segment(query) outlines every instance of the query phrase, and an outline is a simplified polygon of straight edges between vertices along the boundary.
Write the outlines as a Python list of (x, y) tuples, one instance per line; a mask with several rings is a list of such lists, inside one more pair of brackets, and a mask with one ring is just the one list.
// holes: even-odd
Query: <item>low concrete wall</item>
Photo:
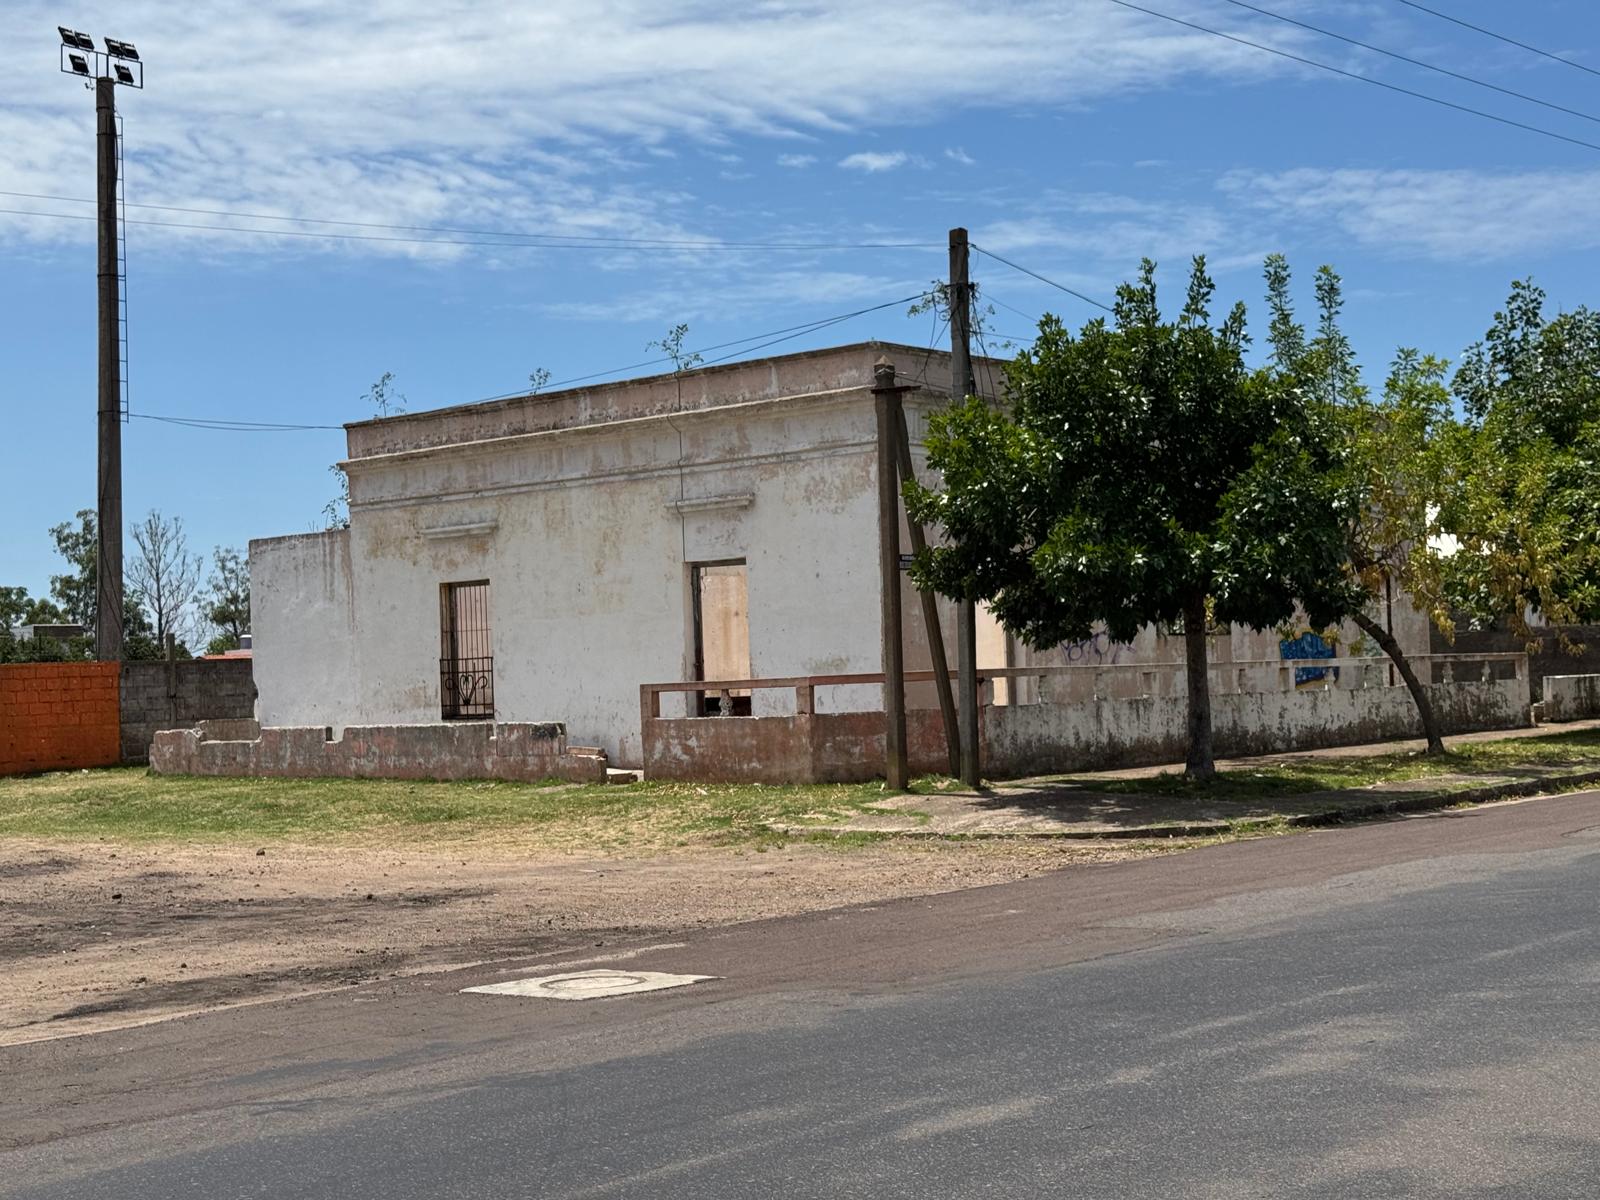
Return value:
[(346, 728), (339, 740), (323, 727), (259, 727), (249, 722), (230, 721), (157, 732), (151, 749), (150, 766), (154, 773), (215, 776), (342, 777), (449, 780), (469, 779), (606, 781), (607, 761), (603, 754), (570, 752), (564, 724), (556, 723), (511, 723), (467, 722)]
[[(1187, 705), (1184, 697), (1155, 696), (1069, 705), (1038, 705), (985, 709), (982, 715), (985, 773), (997, 778), (1056, 772), (1108, 769), (1183, 761), (1187, 751)], [(1422, 736), (1414, 700), (1404, 685), (1354, 689), (1329, 688), (1288, 693), (1237, 693), (1212, 696), (1214, 749), (1219, 757), (1249, 756)], [(1527, 680), (1521, 679), (1431, 685), (1427, 690), (1445, 734), (1522, 727), (1530, 724)]]
[[(1571, 676), (1600, 672), (1600, 625), (1565, 625), (1540, 627), (1530, 630), (1533, 649), (1528, 655), (1530, 686), (1533, 700), (1538, 703), (1543, 699), (1546, 680), (1554, 676)], [(1431, 648), (1435, 654), (1469, 655), (1498, 652), (1528, 652), (1530, 642), (1508, 629), (1474, 630), (1462, 628), (1457, 630), (1452, 642), (1435, 628), (1431, 629)], [(1563, 648), (1563, 638), (1569, 648)]]
[(202, 659), (169, 662), (164, 660), (124, 662), (121, 666), (120, 702), (121, 758), (124, 763), (148, 762), (150, 745), (157, 730), (185, 727), (205, 720), (253, 718), (256, 693), (250, 658)]
[[(770, 782), (850, 782), (882, 776), (885, 718), (881, 712), (818, 713), (803, 710), (790, 716), (674, 718), (653, 717), (644, 711), (645, 774), (648, 778)], [(1129, 698), (1103, 697), (1076, 702), (989, 706), (980, 709), (981, 766), (986, 777), (999, 778), (1179, 762), (1187, 752), (1187, 707), (1185, 695), (1162, 692)], [(1255, 755), (1420, 736), (1421, 726), (1412, 697), (1404, 686), (1373, 685), (1385, 675), (1381, 663), (1343, 664), (1344, 678), (1325, 687), (1281, 691), (1212, 692), (1215, 751), (1220, 756)], [(1432, 684), (1428, 692), (1445, 733), (1524, 727), (1530, 723), (1528, 678), (1524, 668), (1503, 679), (1482, 678), (1491, 672), (1463, 667), (1464, 681)], [(917, 709), (907, 714), (908, 756), (912, 773), (946, 773), (949, 761), (939, 712)]]
[(1543, 678), (1544, 697), (1540, 707), (1540, 721), (1560, 722), (1600, 717), (1600, 674), (1581, 675), (1548, 675)]

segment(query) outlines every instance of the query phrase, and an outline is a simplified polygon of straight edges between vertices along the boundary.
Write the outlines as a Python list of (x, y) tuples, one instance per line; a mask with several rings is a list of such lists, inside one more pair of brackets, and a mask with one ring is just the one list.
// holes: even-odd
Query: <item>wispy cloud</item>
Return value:
[(798, 169), (806, 168), (817, 162), (817, 156), (809, 154), (782, 154), (777, 157), (777, 164), (785, 168)]
[[(130, 200), (288, 215), (420, 224), (538, 223), (553, 231), (657, 234), (693, 227), (689, 215), (638, 184), (647, 164), (689, 141), (724, 154), (732, 137), (809, 137), (890, 127), (971, 106), (1082, 105), (1106, 96), (1166, 87), (1190, 78), (1244, 83), (1282, 70), (1270, 57), (1090, 0), (1000, 0), (982, 7), (936, 0), (907, 9), (891, 0), (757, 5), (737, 12), (699, 0), (555, 0), (536, 6), (460, 6), (409, 0), (300, 0), (267, 6), (251, 0), (216, 0), (202, 21), (176, 21), (158, 0), (84, 0), (70, 18), (93, 33), (131, 34), (147, 62), (149, 90), (125, 96)], [(0, 76), (0, 189), (78, 196), (93, 176), (93, 111), (81, 87), (56, 76), (48, 35), (59, 13), (43, 0), (12, 0), (0, 8), (0, 44), (40, 49)], [(90, 223), (0, 217), (0, 239), (90, 238)], [(218, 28), (249, 53), (241, 69), (223, 69), (215, 56)], [(169, 230), (160, 237), (205, 239), (214, 250), (263, 242)], [(372, 242), (364, 250), (417, 253), (401, 245)]]
[(1238, 206), (1279, 219), (1336, 231), (1367, 247), (1446, 260), (1470, 261), (1558, 249), (1582, 250), (1600, 246), (1600, 228), (1594, 217), (1600, 171), (1387, 170), (1298, 168), (1279, 172), (1241, 171), (1224, 176), (1220, 190)]
[(851, 154), (840, 160), (838, 164), (842, 168), (873, 173), (892, 170), (906, 164), (909, 160), (909, 155), (902, 151), (884, 152), (864, 151)]
[(974, 165), (976, 160), (961, 147), (945, 148), (944, 156), (948, 159), (962, 165)]

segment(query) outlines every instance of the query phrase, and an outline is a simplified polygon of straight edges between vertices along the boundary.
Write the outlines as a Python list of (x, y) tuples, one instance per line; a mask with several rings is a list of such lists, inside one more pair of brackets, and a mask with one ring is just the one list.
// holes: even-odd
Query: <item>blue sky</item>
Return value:
[[(1330, 261), (1347, 281), (1347, 328), (1374, 376), (1399, 344), (1454, 358), (1483, 331), (1513, 278), (1533, 275), (1559, 307), (1598, 302), (1600, 152), (1327, 74), (1100, 0), (750, 5), (599, 0), (492, 7), (451, 0), (263, 0), (210, 4), (181, 26), (168, 3), (50, 4), (12, 0), (0, 12), (0, 191), (93, 197), (93, 96), (57, 70), (57, 22), (136, 42), (149, 66), (147, 90), (123, 94), (129, 202), (292, 218), (287, 221), (130, 209), (129, 250), (132, 411), (149, 415), (335, 425), (371, 415), (363, 393), (386, 370), (413, 411), (514, 391), (541, 366), (557, 381), (649, 360), (646, 343), (685, 321), (693, 349), (907, 297), (944, 274), (946, 229), (965, 224), (976, 243), (1100, 299), (1150, 255), (1174, 299), (1190, 254), (1210, 256), (1223, 302), (1244, 298), (1261, 333), (1260, 258), (1277, 249), (1290, 255), (1307, 308), (1313, 268)], [(42, 593), (57, 562), (45, 530), (94, 501), (94, 225), (78, 218), (0, 214), (0, 384), (6, 432), (0, 465), (0, 581)], [(1262, 6), (1588, 115), (1566, 114), (1395, 62), (1216, 0), (1141, 0), (1146, 6), (1362, 74), (1600, 146), (1600, 80), (1390, 0), (1263, 0)], [(152, 507), (183, 518), (195, 549), (318, 527), (344, 441), (339, 431), (221, 433), (135, 418), (124, 430), (125, 506), (130, 521)], [(1600, 11), (1584, 0), (1428, 0), (1431, 7), (1600, 69)], [(287, 232), (466, 241), (506, 240), (316, 221), (673, 241), (927, 242), (926, 249), (784, 251), (586, 244), (562, 249), (289, 236)], [(973, 275), (997, 304), (996, 330), (1023, 336), (1044, 310), (1079, 324), (1092, 308), (981, 256)], [(771, 348), (767, 353), (874, 337), (926, 344), (933, 328), (900, 305)], [(2, 196), (0, 208), (83, 217), (90, 204)]]

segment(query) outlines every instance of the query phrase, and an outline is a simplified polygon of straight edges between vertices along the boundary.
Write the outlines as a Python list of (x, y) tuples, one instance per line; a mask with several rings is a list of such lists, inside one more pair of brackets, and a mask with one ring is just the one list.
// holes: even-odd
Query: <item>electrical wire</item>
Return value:
[(1106, 2), (1180, 25), (1184, 27), (1334, 74), (1476, 117), (1592, 150), (1600, 151), (1599, 144), (1474, 108), (1422, 92), (1384, 81), (1200, 24), (1126, 0), (1106, 0)]
[(1011, 260), (979, 246), (975, 243), (970, 243), (970, 248), (975, 251), (1070, 295), (1084, 302), (1108, 312), (1115, 312), (1113, 307), (1053, 280)]
[[(719, 343), (687, 354), (696, 355), (731, 347), (742, 347), (727, 355), (700, 361), (699, 366), (710, 366), (821, 330), (861, 316), (915, 301), (926, 293), (916, 294), (797, 325)], [(278, 422), (253, 422), (219, 418), (189, 417), (131, 412), (129, 417), (181, 426), (219, 431), (246, 432), (272, 432), (322, 430), (343, 431), (343, 425)], [(541, 390), (554, 390), (574, 384), (673, 361), (669, 356), (545, 384)], [(536, 394), (524, 388), (515, 391), (463, 402), (455, 407)]]
[(1036, 324), (1040, 318), (997, 298), (991, 291), (986, 290), (983, 294), (985, 301), (999, 306)]
[(1542, 49), (1416, 2), (1412, 0), (1397, 0), (1402, 4), (1465, 28), (1595, 76), (1600, 76), (1600, 70)]
[(1447, 68), (1443, 67), (1365, 42), (1256, 5), (1243, 0), (1223, 0), (1235, 6), (1402, 62), (1511, 97), (1592, 122), (1600, 123), (1600, 117), (1592, 114), (1533, 96)]
[[(472, 238), (514, 239), (485, 241), (438, 238), (420, 239), (337, 233), (313, 230), (265, 229), (180, 222), (130, 220), (126, 223), (176, 229), (421, 244), (506, 246), (606, 250), (647, 249), (783, 250), (822, 251), (909, 249), (940, 249), (941, 243), (889, 242), (829, 243), (740, 241), (707, 239), (628, 238), (621, 235), (568, 235), (391, 224), (239, 212), (129, 202), (128, 208), (256, 220), (280, 221), (402, 231), (468, 235)], [(0, 196), (56, 202), (95, 204), (95, 200), (79, 197), (0, 190)], [(0, 209), (11, 214), (90, 220), (98, 219), (93, 215)]]

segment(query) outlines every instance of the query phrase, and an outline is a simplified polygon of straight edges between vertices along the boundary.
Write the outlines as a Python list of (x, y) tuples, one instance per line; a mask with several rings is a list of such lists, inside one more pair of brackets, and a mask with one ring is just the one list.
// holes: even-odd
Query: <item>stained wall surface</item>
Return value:
[[(562, 721), (576, 745), (596, 745), (622, 766), (642, 762), (637, 692), (640, 682), (693, 677), (692, 564), (742, 560), (746, 567), (750, 674), (761, 676), (873, 671), (880, 663), (873, 365), (884, 354), (937, 379), (941, 365), (923, 349), (868, 344), (619, 385), (362, 423), (349, 429), (350, 526), (348, 531), (252, 542), (253, 626), (261, 722), (269, 726), (389, 725), (440, 721), (440, 588), (446, 583), (488, 579), (496, 719), (503, 721)], [(829, 701), (842, 711), (878, 707), (880, 688), (843, 689)], [(912, 399), (912, 418), (945, 398), (932, 386)]]

